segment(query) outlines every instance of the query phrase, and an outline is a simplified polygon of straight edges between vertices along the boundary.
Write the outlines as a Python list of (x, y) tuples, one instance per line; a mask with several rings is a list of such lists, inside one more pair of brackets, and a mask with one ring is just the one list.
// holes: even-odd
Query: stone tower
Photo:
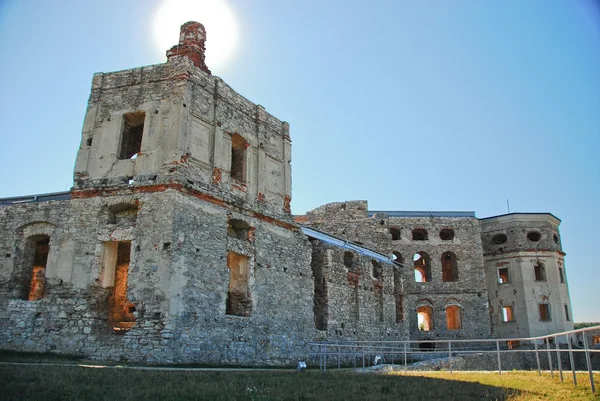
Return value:
[(218, 77), (212, 76), (204, 61), (206, 33), (204, 27), (195, 21), (182, 25), (178, 44), (167, 51), (168, 63), (110, 73), (98, 73), (94, 75), (74, 175), (74, 197), (85, 196), (99, 190), (159, 191), (168, 188), (178, 189), (219, 202), (226, 202), (276, 218), (290, 221), (291, 180), (291, 145), (288, 123), (280, 121), (265, 111), (263, 107), (252, 103), (234, 91)]
[(564, 261), (565, 254), (562, 250), (559, 231), (560, 220), (550, 213), (512, 213), (480, 220), (483, 247), (491, 310), (492, 326), (496, 337), (520, 337), (539, 336), (573, 329), (572, 314)]

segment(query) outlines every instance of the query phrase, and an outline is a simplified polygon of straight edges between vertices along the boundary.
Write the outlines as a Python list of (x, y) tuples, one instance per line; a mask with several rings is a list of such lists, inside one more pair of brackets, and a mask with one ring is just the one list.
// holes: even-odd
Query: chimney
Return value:
[(193, 62), (195, 66), (208, 73), (211, 74), (211, 72), (205, 64), (205, 53), (206, 31), (204, 27), (201, 23), (190, 21), (181, 26), (180, 31), (179, 44), (174, 46), (166, 52), (168, 63), (172, 58), (181, 57), (186, 57)]

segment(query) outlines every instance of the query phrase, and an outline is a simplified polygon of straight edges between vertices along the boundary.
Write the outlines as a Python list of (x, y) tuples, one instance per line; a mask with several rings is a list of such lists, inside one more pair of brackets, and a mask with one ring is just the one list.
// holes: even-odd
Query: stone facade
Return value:
[[(515, 221), (503, 216), (480, 221), (471, 213), (369, 212), (365, 201), (328, 204), (294, 219), (291, 213), (291, 144), (288, 126), (234, 91), (219, 78), (212, 76), (204, 62), (205, 30), (198, 22), (183, 24), (179, 44), (167, 51), (168, 63), (112, 73), (95, 73), (75, 166), (73, 187), (70, 192), (0, 200), (0, 349), (76, 354), (95, 359), (141, 361), (152, 363), (185, 362), (250, 365), (285, 365), (306, 357), (308, 341), (327, 339), (390, 340), (487, 337), (533, 333), (535, 309), (527, 299), (515, 313), (518, 324), (497, 325), (496, 304), (505, 304), (511, 295), (498, 292), (495, 269), (501, 258), (496, 248), (488, 248), (490, 235), (516, 227), (540, 227), (544, 244), (548, 235), (558, 235), (558, 220)], [(541, 250), (515, 249), (515, 269), (529, 269), (529, 259), (543, 258), (547, 269), (564, 266), (559, 244)], [(539, 293), (568, 305), (568, 290), (552, 278)], [(556, 320), (551, 329), (561, 331), (568, 323)]]

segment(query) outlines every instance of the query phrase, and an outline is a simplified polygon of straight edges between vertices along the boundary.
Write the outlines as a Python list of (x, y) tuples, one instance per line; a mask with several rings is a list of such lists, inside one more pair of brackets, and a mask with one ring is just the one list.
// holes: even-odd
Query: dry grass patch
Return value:
[(594, 373), (594, 380), (597, 391), (595, 395), (592, 394), (588, 373), (577, 373), (578, 386), (574, 388), (571, 373), (563, 372), (564, 382), (560, 382), (559, 375), (555, 371), (553, 379), (549, 372), (544, 372), (540, 378), (537, 371), (518, 371), (504, 372), (501, 376), (496, 372), (483, 373), (475, 372), (413, 372), (391, 374), (396, 375), (415, 377), (415, 376), (457, 381), (461, 382), (476, 383), (497, 388), (502, 388), (507, 396), (507, 400), (515, 401), (550, 400), (600, 400), (600, 374)]

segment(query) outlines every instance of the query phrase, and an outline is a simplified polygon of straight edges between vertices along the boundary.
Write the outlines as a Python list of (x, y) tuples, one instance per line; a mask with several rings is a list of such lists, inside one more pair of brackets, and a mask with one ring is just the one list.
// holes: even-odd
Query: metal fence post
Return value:
[(357, 358), (356, 351), (356, 346), (354, 346), (353, 349), (354, 356), (353, 361), (354, 368), (355, 370), (357, 366), (356, 363), (356, 356)]
[(452, 354), (451, 341), (448, 342), (449, 353), (449, 357), (450, 373), (453, 373), (452, 358)]
[(327, 365), (326, 367), (327, 363), (327, 346), (325, 346), (324, 349), (324, 373), (326, 373)]
[(549, 338), (546, 337), (544, 340), (546, 342), (548, 359), (549, 366), (551, 374), (552, 379), (553, 377), (553, 369), (552, 358), (550, 348)]
[(496, 341), (497, 349), (497, 354), (498, 368), (499, 374), (502, 374), (501, 365), (500, 348), (499, 341)]
[(365, 370), (365, 347), (363, 343), (362, 350), (362, 369), (364, 373)]
[(559, 371), (559, 374), (561, 382), (565, 381), (563, 379), (562, 362), (560, 354), (560, 348), (558, 340), (558, 337), (555, 336), (554, 339), (556, 347), (557, 362)]
[(405, 373), (407, 369), (407, 344), (408, 343), (404, 342), (404, 369)]
[(576, 371), (575, 367), (574, 358), (572, 348), (572, 346), (569, 333), (567, 336), (568, 346), (569, 352), (569, 356), (571, 367), (573, 377), (573, 381), (575, 388), (577, 385)]
[(591, 388), (592, 389), (592, 393), (595, 393), (595, 386), (591, 363), (590, 359), (590, 355), (588, 347), (587, 334), (586, 332), (583, 332), (583, 340), (585, 353), (586, 363), (587, 365)]
[(535, 339), (533, 340), (534, 344), (535, 352), (537, 364), (538, 372), (541, 377), (541, 371), (539, 355), (538, 350), (537, 343)]
[(341, 360), (340, 362), (341, 356), (341, 345), (338, 345), (338, 370), (341, 366)]

